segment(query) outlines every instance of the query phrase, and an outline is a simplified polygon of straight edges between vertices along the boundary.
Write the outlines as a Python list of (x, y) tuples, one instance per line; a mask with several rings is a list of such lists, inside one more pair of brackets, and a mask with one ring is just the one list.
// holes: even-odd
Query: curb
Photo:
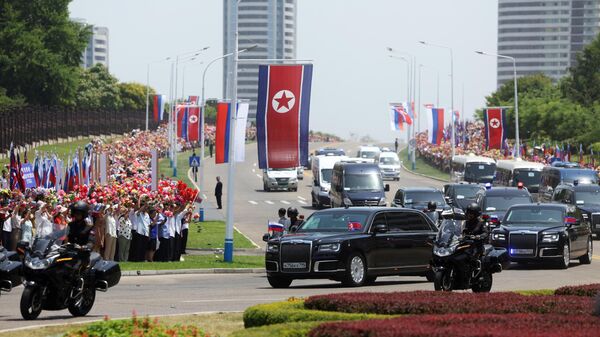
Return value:
[(190, 274), (194, 275), (207, 274), (262, 274), (266, 273), (265, 268), (208, 268), (206, 269), (191, 269), (169, 270), (154, 270), (122, 271), (121, 276), (145, 276), (168, 275), (185, 275)]

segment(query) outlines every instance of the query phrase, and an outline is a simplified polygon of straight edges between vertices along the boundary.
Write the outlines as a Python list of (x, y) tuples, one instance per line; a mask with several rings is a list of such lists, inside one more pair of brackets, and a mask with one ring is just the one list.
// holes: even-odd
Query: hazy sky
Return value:
[[(298, 58), (314, 60), (314, 67), (310, 123), (311, 129), (332, 132), (347, 138), (351, 132), (387, 141), (399, 135), (390, 131), (387, 107), (388, 102), (403, 101), (406, 95), (406, 63), (387, 57), (386, 45), (416, 55), (418, 63), (423, 64), (421, 98), (422, 103), (435, 103), (437, 91), (436, 78), (440, 72), (440, 105), (450, 107), (450, 63), (448, 50), (420, 45), (417, 41), (421, 40), (449, 46), (454, 49), (455, 97), (455, 109), (461, 109), (462, 89), (464, 84), (464, 108), (467, 117), (484, 104), (484, 96), (495, 90), (496, 76), (496, 58), (477, 55), (474, 50), (495, 52), (497, 47), (497, 1), (487, 0), (298, 0)], [(205, 61), (222, 55), (223, 0), (74, 0), (70, 7), (72, 17), (83, 18), (92, 24), (109, 27), (110, 33), (110, 72), (123, 81), (146, 82), (146, 67), (149, 62), (210, 46), (201, 59)], [(203, 64), (188, 63), (185, 68), (185, 95), (200, 95)], [(160, 92), (168, 95), (170, 63), (156, 63), (151, 65), (150, 84)], [(217, 64), (209, 70), (207, 77), (206, 96), (212, 98), (219, 98), (222, 92), (222, 64)], [(426, 127), (426, 120), (421, 119), (421, 130)]]

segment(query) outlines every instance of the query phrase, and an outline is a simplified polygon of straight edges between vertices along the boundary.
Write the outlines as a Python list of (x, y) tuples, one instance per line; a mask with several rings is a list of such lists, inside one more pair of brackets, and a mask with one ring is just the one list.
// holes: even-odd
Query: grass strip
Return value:
[[(193, 222), (190, 224), (187, 247), (199, 249), (210, 249), (223, 248), (224, 244), (225, 230), (225, 222), (221, 221), (206, 221), (204, 222)], [(239, 231), (235, 230), (234, 233), (234, 248), (256, 248), (249, 239), (242, 235)]]
[(413, 171), (411, 170), (412, 166), (412, 161), (407, 158), (408, 153), (408, 149), (406, 148), (399, 153), (399, 157), (401, 161), (403, 161), (405, 167), (413, 172), (444, 180), (449, 181), (449, 173), (444, 172), (424, 161), (421, 157), (417, 156), (415, 163), (415, 170)]
[(185, 255), (184, 257), (185, 261), (173, 262), (119, 262), (122, 271), (155, 270), (171, 270), (194, 269), (217, 268), (264, 268), (264, 256), (260, 256), (234, 255), (232, 263), (224, 262), (223, 255), (209, 254), (211, 255)]

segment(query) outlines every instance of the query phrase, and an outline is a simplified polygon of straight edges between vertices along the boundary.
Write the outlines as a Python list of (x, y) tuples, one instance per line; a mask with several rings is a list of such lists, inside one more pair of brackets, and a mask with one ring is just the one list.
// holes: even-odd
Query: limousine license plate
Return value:
[(306, 263), (304, 262), (294, 262), (290, 263), (283, 263), (283, 268), (288, 269), (305, 269), (306, 267)]
[(512, 254), (522, 255), (533, 254), (533, 249), (511, 249)]

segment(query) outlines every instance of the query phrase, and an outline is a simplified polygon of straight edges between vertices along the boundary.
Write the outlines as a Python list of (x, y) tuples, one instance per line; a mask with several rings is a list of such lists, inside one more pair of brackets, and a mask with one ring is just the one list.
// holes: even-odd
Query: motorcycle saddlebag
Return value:
[(500, 263), (503, 267), (507, 267), (506, 266), (509, 262), (507, 250), (504, 248), (500, 248), (496, 247), (484, 257), (485, 261), (485, 262), (491, 265), (492, 264)]
[(4, 261), (0, 263), (0, 288), (9, 288), (6, 281), (11, 281), (11, 288), (21, 285), (22, 281), (22, 263), (20, 262), (12, 261), (8, 260), (4, 260)]
[(121, 271), (118, 262), (101, 260), (96, 263), (93, 268), (95, 273), (95, 277), (96, 281), (106, 281), (109, 288), (114, 286), (118, 284), (120, 280), (121, 276)]

